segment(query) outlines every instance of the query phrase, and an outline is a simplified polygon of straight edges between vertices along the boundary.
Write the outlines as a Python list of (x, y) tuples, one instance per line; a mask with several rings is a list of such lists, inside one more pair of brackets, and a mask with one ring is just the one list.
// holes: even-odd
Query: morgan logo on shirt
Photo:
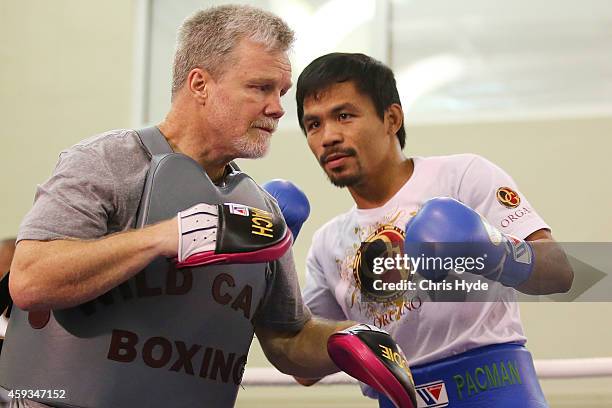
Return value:
[(520, 220), (523, 217), (531, 213), (532, 211), (529, 207), (525, 206), (522, 207), (517, 209), (512, 213), (508, 215), (508, 216), (501, 220), (500, 225), (503, 229), (508, 227), (516, 221)]
[(499, 187), (496, 193), (497, 200), (503, 205), (508, 208), (515, 208), (519, 206), (521, 201), (520, 197), (517, 192), (512, 189), (508, 187)]
[(417, 386), (415, 390), (417, 397), (417, 408), (434, 408), (445, 407), (449, 405), (449, 401), (444, 381), (441, 380)]

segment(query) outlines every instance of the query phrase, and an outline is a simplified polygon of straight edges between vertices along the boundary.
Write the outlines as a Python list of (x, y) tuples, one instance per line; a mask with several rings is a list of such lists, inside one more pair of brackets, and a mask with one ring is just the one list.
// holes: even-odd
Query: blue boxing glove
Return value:
[[(405, 252), (410, 257), (436, 258), (460, 260), (465, 270), (499, 282), (505, 286), (516, 287), (529, 279), (535, 263), (533, 249), (528, 242), (502, 233), (491, 225), (475, 211), (455, 199), (444, 197), (429, 199), (406, 226)], [(450, 270), (440, 262), (431, 262), (426, 266), (423, 261), (417, 270), (423, 277), (437, 281), (444, 279)], [(465, 259), (474, 259), (470, 268), (466, 268)], [(456, 265), (453, 270), (458, 271)]]
[(310, 214), (310, 204), (304, 192), (291, 182), (280, 179), (274, 179), (262, 185), (263, 188), (277, 200), (285, 221), (293, 236), (293, 240), (296, 240), (302, 226)]

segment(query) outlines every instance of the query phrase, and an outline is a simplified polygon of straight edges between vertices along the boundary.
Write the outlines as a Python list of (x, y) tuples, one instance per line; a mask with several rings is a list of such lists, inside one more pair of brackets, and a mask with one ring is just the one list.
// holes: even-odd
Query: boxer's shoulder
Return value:
[(437, 156), (415, 157), (414, 159), (417, 167), (425, 170), (436, 171), (447, 174), (462, 174), (471, 166), (475, 163), (488, 162), (485, 158), (477, 154), (471, 153), (460, 153), (462, 154), (443, 155)]
[(435, 179), (439, 191), (438, 195), (448, 195), (457, 198), (462, 187), (466, 184), (471, 185), (478, 182), (480, 175), (495, 173), (495, 165), (481, 155), (470, 153), (465, 153), (461, 154), (457, 154), (441, 156), (415, 157), (415, 172), (421, 180), (428, 180)]

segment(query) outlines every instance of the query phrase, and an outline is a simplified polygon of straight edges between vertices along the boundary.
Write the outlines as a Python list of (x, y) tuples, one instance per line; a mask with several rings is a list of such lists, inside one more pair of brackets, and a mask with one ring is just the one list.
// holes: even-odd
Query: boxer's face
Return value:
[(267, 51), (261, 44), (248, 40), (242, 40), (233, 52), (225, 71), (217, 76), (207, 85), (209, 93), (208, 101), (210, 117), (206, 119), (217, 134), (222, 135), (223, 142), (231, 150), (230, 154), (234, 157), (254, 158), (263, 156), (267, 151), (272, 133), (276, 130), (279, 119), (285, 114), (281, 104), (281, 98), (291, 86), (291, 66), (285, 52)]
[(309, 147), (333, 184), (340, 187), (349, 187), (358, 185), (367, 178), (373, 177), (386, 165), (389, 150), (396, 147), (391, 146), (396, 136), (389, 137), (386, 133), (385, 123), (377, 114), (371, 99), (359, 92), (352, 81), (334, 84), (315, 95), (305, 98), (303, 121)]

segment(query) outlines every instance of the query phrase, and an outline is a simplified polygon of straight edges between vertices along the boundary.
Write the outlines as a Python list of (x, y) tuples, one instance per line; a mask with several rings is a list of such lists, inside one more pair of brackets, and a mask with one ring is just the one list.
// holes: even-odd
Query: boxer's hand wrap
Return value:
[(359, 324), (333, 334), (329, 337), (327, 345), (329, 356), (340, 369), (358, 380), (367, 384), (388, 397), (399, 408), (416, 408), (416, 394), (413, 379), (406, 360), (399, 347), (387, 332), (367, 324)]
[[(415, 257), (422, 256), (430, 258), (480, 258), (484, 266), (480, 269), (474, 268), (468, 271), (496, 281), (506, 286), (516, 287), (530, 278), (535, 262), (533, 249), (528, 242), (502, 233), (491, 225), (475, 211), (455, 199), (444, 197), (429, 199), (406, 226), (406, 236), (404, 249), (407, 254)], [(437, 281), (445, 279), (449, 271), (434, 264), (432, 267), (419, 267), (418, 272), (424, 277)]]
[(258, 263), (272, 261), (281, 257), (291, 246), (291, 237), (281, 215), (238, 204), (228, 203), (217, 205), (201, 203), (178, 213), (179, 244), (177, 268), (224, 263)]

